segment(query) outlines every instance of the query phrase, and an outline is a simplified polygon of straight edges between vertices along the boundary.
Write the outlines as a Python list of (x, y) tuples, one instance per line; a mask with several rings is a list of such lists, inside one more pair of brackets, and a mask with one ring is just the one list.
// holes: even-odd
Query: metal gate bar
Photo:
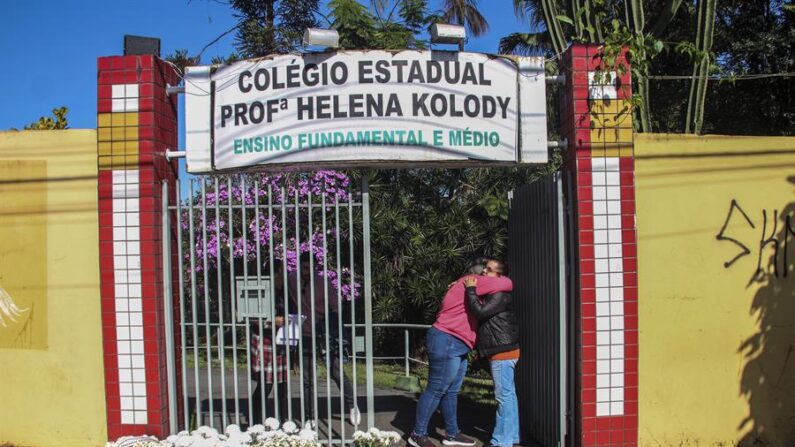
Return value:
[[(360, 204), (355, 202), (350, 188), (335, 190), (332, 204), (323, 193), (300, 195), (298, 189), (274, 188), (270, 181), (265, 192), (263, 176), (251, 175), (191, 179), (188, 189), (189, 197), (183, 198), (180, 190), (175, 191), (176, 203), (170, 206), (167, 186), (163, 185), (163, 203), (167, 211), (163, 224), (164, 284), (167, 300), (178, 298), (179, 328), (174, 327), (172, 318), (166, 323), (171, 432), (206, 425), (222, 430), (228, 423), (251, 425), (256, 414), (304, 423), (310, 418), (316, 426), (324, 416), (324, 444), (348, 442), (346, 417), (354, 407), (352, 429), (358, 429), (358, 382), (356, 349), (351, 350), (351, 388), (346, 390), (344, 365), (347, 359), (346, 337), (355, 345), (358, 325), (365, 328), (367, 427), (373, 427), (372, 313), (369, 243), (369, 209), (367, 183), (364, 177)], [(171, 290), (171, 226), (165, 222), (176, 222), (177, 291)], [(325, 393), (320, 392), (318, 360), (322, 359), (326, 369)], [(339, 372), (339, 396), (332, 396), (331, 379)], [(332, 400), (338, 398), (339, 424), (334, 423)], [(304, 377), (311, 382), (312, 395), (305, 395)], [(284, 381), (278, 370), (283, 361), (287, 368)], [(276, 316), (284, 317), (285, 326), (277, 329)], [(297, 397), (300, 415), (295, 415), (293, 398)], [(326, 414), (321, 414), (319, 405), (324, 397)], [(346, 397), (354, 399), (352, 409), (345, 405)], [(349, 312), (349, 324), (344, 323), (344, 311)], [(357, 239), (357, 227), (361, 226), (361, 240)], [(183, 379), (178, 391), (177, 374)], [(363, 278), (357, 278), (357, 272), (364, 272)], [(297, 367), (297, 378), (290, 371)], [(259, 385), (252, 391), (252, 381)], [(267, 400), (272, 393), (272, 406)], [(362, 304), (355, 297), (364, 297)]]

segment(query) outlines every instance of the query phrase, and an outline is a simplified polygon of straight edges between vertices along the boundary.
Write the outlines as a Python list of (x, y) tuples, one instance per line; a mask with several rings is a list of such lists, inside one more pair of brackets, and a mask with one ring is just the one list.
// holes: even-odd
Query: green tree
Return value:
[(511, 168), (379, 170), (371, 172), (372, 233), (374, 318), (378, 321), (428, 323), (433, 321), (448, 284), (462, 274), (467, 261), (478, 254), (503, 258), (507, 255), (507, 192), (556, 170), (560, 163), (557, 157), (556, 162), (543, 168)]
[[(746, 0), (721, 0), (716, 10), (716, 21), (712, 48), (714, 64), (718, 73), (728, 79), (719, 82), (712, 82), (706, 98), (703, 131), (711, 133), (757, 135), (795, 135), (795, 83), (792, 76), (780, 75), (795, 72), (795, 6), (792, 1)], [(733, 81), (733, 77), (748, 76), (753, 78)]]
[(303, 34), (306, 29), (318, 26), (318, 0), (232, 0), (228, 3), (234, 9), (237, 20), (235, 45), (237, 53), (244, 58), (258, 57), (278, 53), (286, 53), (295, 50), (300, 47)]
[(632, 73), (636, 91), (636, 116), (640, 131), (649, 132), (653, 129), (650, 111), (650, 99), (648, 81), (649, 68), (653, 58), (663, 50), (663, 38), (669, 25), (682, 5), (682, 0), (649, 1), (635, 0), (514, 0), (514, 9), (517, 15), (526, 19), (536, 32), (512, 34), (501, 40), (500, 49), (505, 52), (561, 54), (571, 42), (606, 44), (606, 64), (608, 69), (615, 65), (611, 59), (618, 49), (625, 46), (629, 48), (629, 55), (632, 61)]
[(356, 0), (331, 0), (328, 5), (330, 11), (329, 15), (332, 20), (331, 25), (340, 35), (340, 47), (347, 49), (423, 49), (427, 47), (427, 43), (422, 37), (421, 33), (433, 17), (428, 15), (426, 0), (389, 0), (373, 1), (368, 6)]
[(189, 56), (187, 49), (177, 49), (172, 53), (163, 58), (174, 65), (180, 73), (184, 73), (187, 66), (199, 65), (200, 61), (200, 56)]
[[(467, 29), (469, 35), (473, 37), (478, 37), (488, 32), (489, 24), (477, 7), (477, 0), (444, 0), (442, 9), (441, 20), (443, 22), (461, 25)], [(463, 43), (460, 48), (463, 49)]]
[[(633, 65), (633, 79), (637, 100), (636, 123), (642, 131), (777, 135), (793, 134), (792, 77), (794, 66), (795, 28), (792, 0), (700, 0), (689, 2), (678, 0), (516, 0), (514, 4), (518, 15), (526, 19), (532, 32), (511, 34), (501, 39), (500, 51), (505, 53), (554, 55), (562, 52), (570, 42), (605, 43), (608, 50), (622, 44), (629, 46)], [(724, 80), (709, 82), (715, 76)]]
[(703, 126), (708, 77), (710, 73), (711, 55), (717, 0), (698, 0), (698, 11), (697, 29), (695, 37), (695, 53), (688, 105), (685, 123), (685, 133), (693, 133), (700, 134)]
[(24, 126), (24, 130), (51, 130), (68, 129), (68, 123), (67, 116), (68, 111), (68, 107), (61, 107), (52, 109), (52, 117), (42, 116), (36, 121)]

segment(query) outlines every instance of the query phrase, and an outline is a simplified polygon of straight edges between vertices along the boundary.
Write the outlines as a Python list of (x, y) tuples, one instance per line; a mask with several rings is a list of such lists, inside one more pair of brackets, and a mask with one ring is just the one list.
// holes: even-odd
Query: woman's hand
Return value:
[(468, 276), (468, 277), (464, 279), (464, 283), (465, 287), (475, 287), (477, 283), (477, 279), (476, 276)]

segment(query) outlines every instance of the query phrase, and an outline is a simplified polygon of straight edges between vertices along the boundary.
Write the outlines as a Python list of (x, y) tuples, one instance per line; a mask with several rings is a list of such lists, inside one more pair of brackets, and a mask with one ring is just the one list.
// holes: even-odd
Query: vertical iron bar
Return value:
[[(287, 212), (286, 205), (286, 191), (283, 186), (280, 190), (282, 225), (282, 255), (283, 277), (284, 281), (283, 294), (285, 314), (285, 328), (284, 326), (286, 359), (288, 368), (291, 368), (291, 357), (290, 352), (291, 345), (289, 317), (289, 298), (288, 293), (289, 285), (287, 267), (287, 227), (286, 216)], [(292, 396), (291, 381), (287, 379), (287, 419), (292, 421)], [(299, 297), (297, 305), (300, 306), (300, 289), (298, 292)]]
[(220, 198), (219, 189), (220, 185), (218, 177), (215, 177), (214, 185), (215, 199), (216, 255), (216, 273), (217, 295), (217, 302), (219, 314), (218, 334), (218, 348), (221, 367), (221, 373), (220, 378), (221, 384), (222, 424), (221, 428), (223, 429), (228, 425), (226, 397), (225, 367), (224, 318), (224, 303), (222, 295), (222, 278), (221, 255)]
[(331, 412), (332, 405), (331, 401), (330, 352), (329, 321), (328, 280), (328, 254), (326, 210), (326, 198), (323, 193), (321, 203), (322, 207), (323, 249), (324, 259), (323, 263), (324, 295), (325, 356), (326, 376), (327, 431), (328, 443), (330, 446), (332, 442), (332, 435)]
[(230, 175), (227, 179), (227, 191), (228, 221), (227, 232), (228, 232), (229, 260), (229, 275), (231, 308), (232, 342), (233, 348), (232, 352), (233, 364), (233, 382), (235, 414), (235, 424), (240, 425), (240, 411), (239, 398), (237, 344), (237, 304), (236, 306), (237, 291), (235, 279), (234, 260), (234, 237), (233, 218), (234, 210), (232, 204), (232, 180)]
[[(261, 255), (260, 216), (259, 197), (260, 177), (256, 177), (254, 187), (255, 222), (256, 240), (256, 254), (257, 294), (258, 328), (260, 342), (259, 347), (260, 351), (259, 356), (260, 380), (260, 395), (261, 413), (263, 420), (267, 417), (266, 405), (265, 382), (264, 349), (264, 341), (262, 311), (262, 290), (261, 286), (262, 282)], [(275, 356), (271, 356), (271, 366), (274, 366), (275, 360)], [(275, 345), (271, 342), (272, 353), (275, 354)]]
[[(274, 415), (277, 420), (280, 420), (279, 398), (278, 349), (275, 320), (276, 316), (276, 308), (275, 304), (276, 298), (274, 264), (273, 235), (273, 228), (272, 187), (269, 183), (268, 188), (268, 237), (269, 259), (270, 286), (271, 296), (270, 304), (271, 308), (271, 315), (273, 319), (271, 326), (273, 356), (272, 360), (274, 379)], [(285, 380), (289, 381), (289, 365), (285, 376)]]
[(350, 306), (351, 314), (350, 318), (351, 324), (351, 337), (350, 341), (352, 380), (352, 395), (354, 406), (351, 410), (357, 413), (356, 419), (352, 421), (356, 430), (360, 424), (360, 419), (358, 413), (357, 378), (356, 350), (354, 345), (356, 338), (355, 285), (355, 256), (354, 251), (355, 247), (354, 240), (353, 201), (353, 196), (352, 191), (348, 188), (348, 197), (349, 245), (350, 260), (349, 264), (350, 272)]
[(366, 362), (367, 410), (367, 429), (374, 427), (374, 414), (373, 351), (372, 314), (371, 273), (370, 232), (369, 186), (369, 180), (366, 171), (362, 176), (362, 202), (363, 224), (363, 257), (364, 279), (365, 315)]
[(319, 412), (318, 407), (317, 370), (317, 364), (316, 319), (315, 272), (315, 254), (314, 239), (313, 214), (312, 203), (313, 199), (311, 189), (310, 189), (307, 196), (308, 208), (308, 225), (309, 231), (308, 238), (310, 258), (310, 295), (311, 301), (310, 305), (311, 329), (312, 380), (313, 400), (313, 419), (316, 427), (318, 423), (318, 416)]
[(191, 308), (192, 312), (191, 321), (193, 340), (194, 366), (194, 384), (196, 412), (196, 421), (197, 427), (202, 425), (201, 402), (201, 396), (199, 378), (199, 363), (198, 336), (197, 279), (196, 270), (195, 247), (194, 212), (193, 206), (194, 190), (194, 181), (190, 180), (189, 217), (190, 262), (191, 274)]
[[(343, 325), (342, 311), (343, 311), (341, 288), (342, 284), (341, 259), (341, 251), (340, 228), (339, 198), (335, 193), (335, 239), (336, 251), (337, 303), (337, 320), (338, 325), (337, 332), (337, 343), (339, 367), (339, 383), (338, 387), (340, 391), (340, 433), (342, 442), (345, 443), (345, 412), (344, 397), (345, 393), (344, 386), (343, 353), (342, 345)], [(328, 365), (330, 371), (333, 365)]]
[(300, 413), (301, 427), (305, 424), (305, 400), (303, 383), (304, 377), (304, 370), (303, 329), (303, 296), (302, 281), (300, 239), (300, 224), (299, 201), (298, 191), (296, 188), (295, 195), (295, 207), (294, 211), (295, 219), (295, 249), (297, 261), (296, 281), (297, 297), (297, 316), (299, 325), (298, 342), (298, 352), (300, 353), (298, 361), (299, 365), (299, 375), (301, 379), (301, 385), (299, 388)]
[(209, 291), (208, 286), (209, 281), (208, 268), (207, 241), (207, 217), (206, 194), (206, 179), (201, 178), (201, 204), (202, 226), (203, 270), (203, 286), (205, 309), (205, 326), (207, 365), (207, 380), (209, 407), (209, 426), (214, 428), (215, 424), (214, 416), (212, 376), (211, 328), (210, 317)]
[(409, 330), (405, 328), (404, 335), (404, 358), (405, 374), (406, 378), (410, 376), (409, 365), (409, 345), (410, 347), (409, 338)]
[(247, 351), (246, 359), (247, 365), (246, 373), (248, 412), (247, 419), (250, 425), (254, 425), (252, 420), (253, 414), (253, 408), (251, 382), (252, 373), (251, 364), (251, 339), (248, 292), (247, 286), (249, 286), (248, 275), (248, 265), (246, 211), (246, 175), (240, 175), (241, 191), (241, 227), (242, 237), (243, 289), (243, 294), (245, 301), (245, 332)]
[(181, 347), (182, 383), (183, 414), (184, 430), (189, 430), (189, 413), (188, 396), (187, 373), (187, 350), (185, 305), (183, 251), (182, 226), (181, 189), (178, 184), (176, 190), (177, 234), (177, 260), (178, 264), (180, 325)]
[(174, 331), (172, 280), (171, 257), (171, 233), (168, 182), (162, 181), (162, 242), (163, 264), (163, 281), (166, 354), (168, 395), (169, 429), (172, 434), (178, 432), (177, 428), (176, 377)]

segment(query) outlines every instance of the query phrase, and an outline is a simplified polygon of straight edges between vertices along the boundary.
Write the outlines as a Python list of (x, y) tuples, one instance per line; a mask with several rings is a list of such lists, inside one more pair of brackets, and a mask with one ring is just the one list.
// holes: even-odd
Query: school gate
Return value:
[[(367, 243), (357, 246), (342, 233), (358, 227), (367, 232), (367, 191), (347, 191), (330, 203), (321, 203), (325, 196), (301, 202), (292, 191), (276, 191), (260, 178), (236, 175), (194, 181), (188, 198), (179, 196), (177, 161), (166, 158), (166, 152), (177, 147), (177, 98), (166, 89), (181, 84), (181, 77), (171, 65), (151, 55), (102, 57), (98, 59), (98, 127), (97, 132), (100, 274), (108, 438), (148, 433), (162, 437), (195, 423), (220, 425), (247, 419), (254, 395), (253, 371), (247, 346), (255, 334), (263, 344), (267, 330), (277, 339), (276, 328), (262, 323), (276, 312), (275, 277), (287, 269), (270, 271), (277, 259), (286, 264), (290, 258), (283, 246), (280, 257), (275, 242), (264, 252), (260, 242), (276, 240), (277, 227), (283, 241), (314, 242), (324, 258), (313, 257), (311, 269), (350, 286), (349, 294), (362, 294), (360, 300), (347, 300), (342, 292), (310, 300), (310, 305), (337, 306), (336, 319), (324, 318), (322, 337), (291, 337), (288, 323), (284, 343), (309, 341), (315, 356), (363, 357), (364, 381), (360, 370), (354, 387), (362, 427), (372, 425), (371, 349)], [(547, 249), (557, 253), (557, 267), (544, 273), (547, 283), (559, 286), (538, 292), (539, 305), (560, 322), (546, 327), (554, 364), (530, 362), (550, 354), (540, 344), (523, 347), (528, 354), (519, 375), (520, 401), (543, 397), (536, 407), (523, 407), (522, 434), (550, 445), (637, 445), (638, 345), (633, 143), (629, 70), (609, 76), (594, 76), (601, 64), (598, 46), (574, 45), (562, 56), (561, 65), (565, 80), (561, 101), (562, 132), (568, 142), (560, 184), (560, 208), (532, 228), (559, 228)], [(298, 420), (311, 397), (325, 443), (347, 440), (345, 395), (320, 372), (312, 371), (313, 386), (291, 389), (290, 416)], [(519, 190), (512, 201), (511, 234), (529, 240), (526, 247), (538, 246), (542, 232), (523, 232), (517, 209), (541, 206)], [(533, 277), (535, 261), (511, 252), (517, 284)], [(236, 231), (248, 238), (241, 247), (222, 245), (221, 221), (231, 236)], [(336, 230), (316, 239), (302, 239), (318, 225)], [(243, 197), (220, 199), (224, 183), (227, 195), (236, 187)], [(259, 261), (236, 263), (238, 247), (247, 261), (251, 255)], [(326, 340), (335, 324), (340, 343)], [(260, 383), (267, 383), (267, 369), (259, 368)], [(358, 271), (364, 274), (360, 288), (353, 283)], [(334, 364), (330, 357), (311, 368)], [(517, 292), (532, 297), (534, 290)]]

